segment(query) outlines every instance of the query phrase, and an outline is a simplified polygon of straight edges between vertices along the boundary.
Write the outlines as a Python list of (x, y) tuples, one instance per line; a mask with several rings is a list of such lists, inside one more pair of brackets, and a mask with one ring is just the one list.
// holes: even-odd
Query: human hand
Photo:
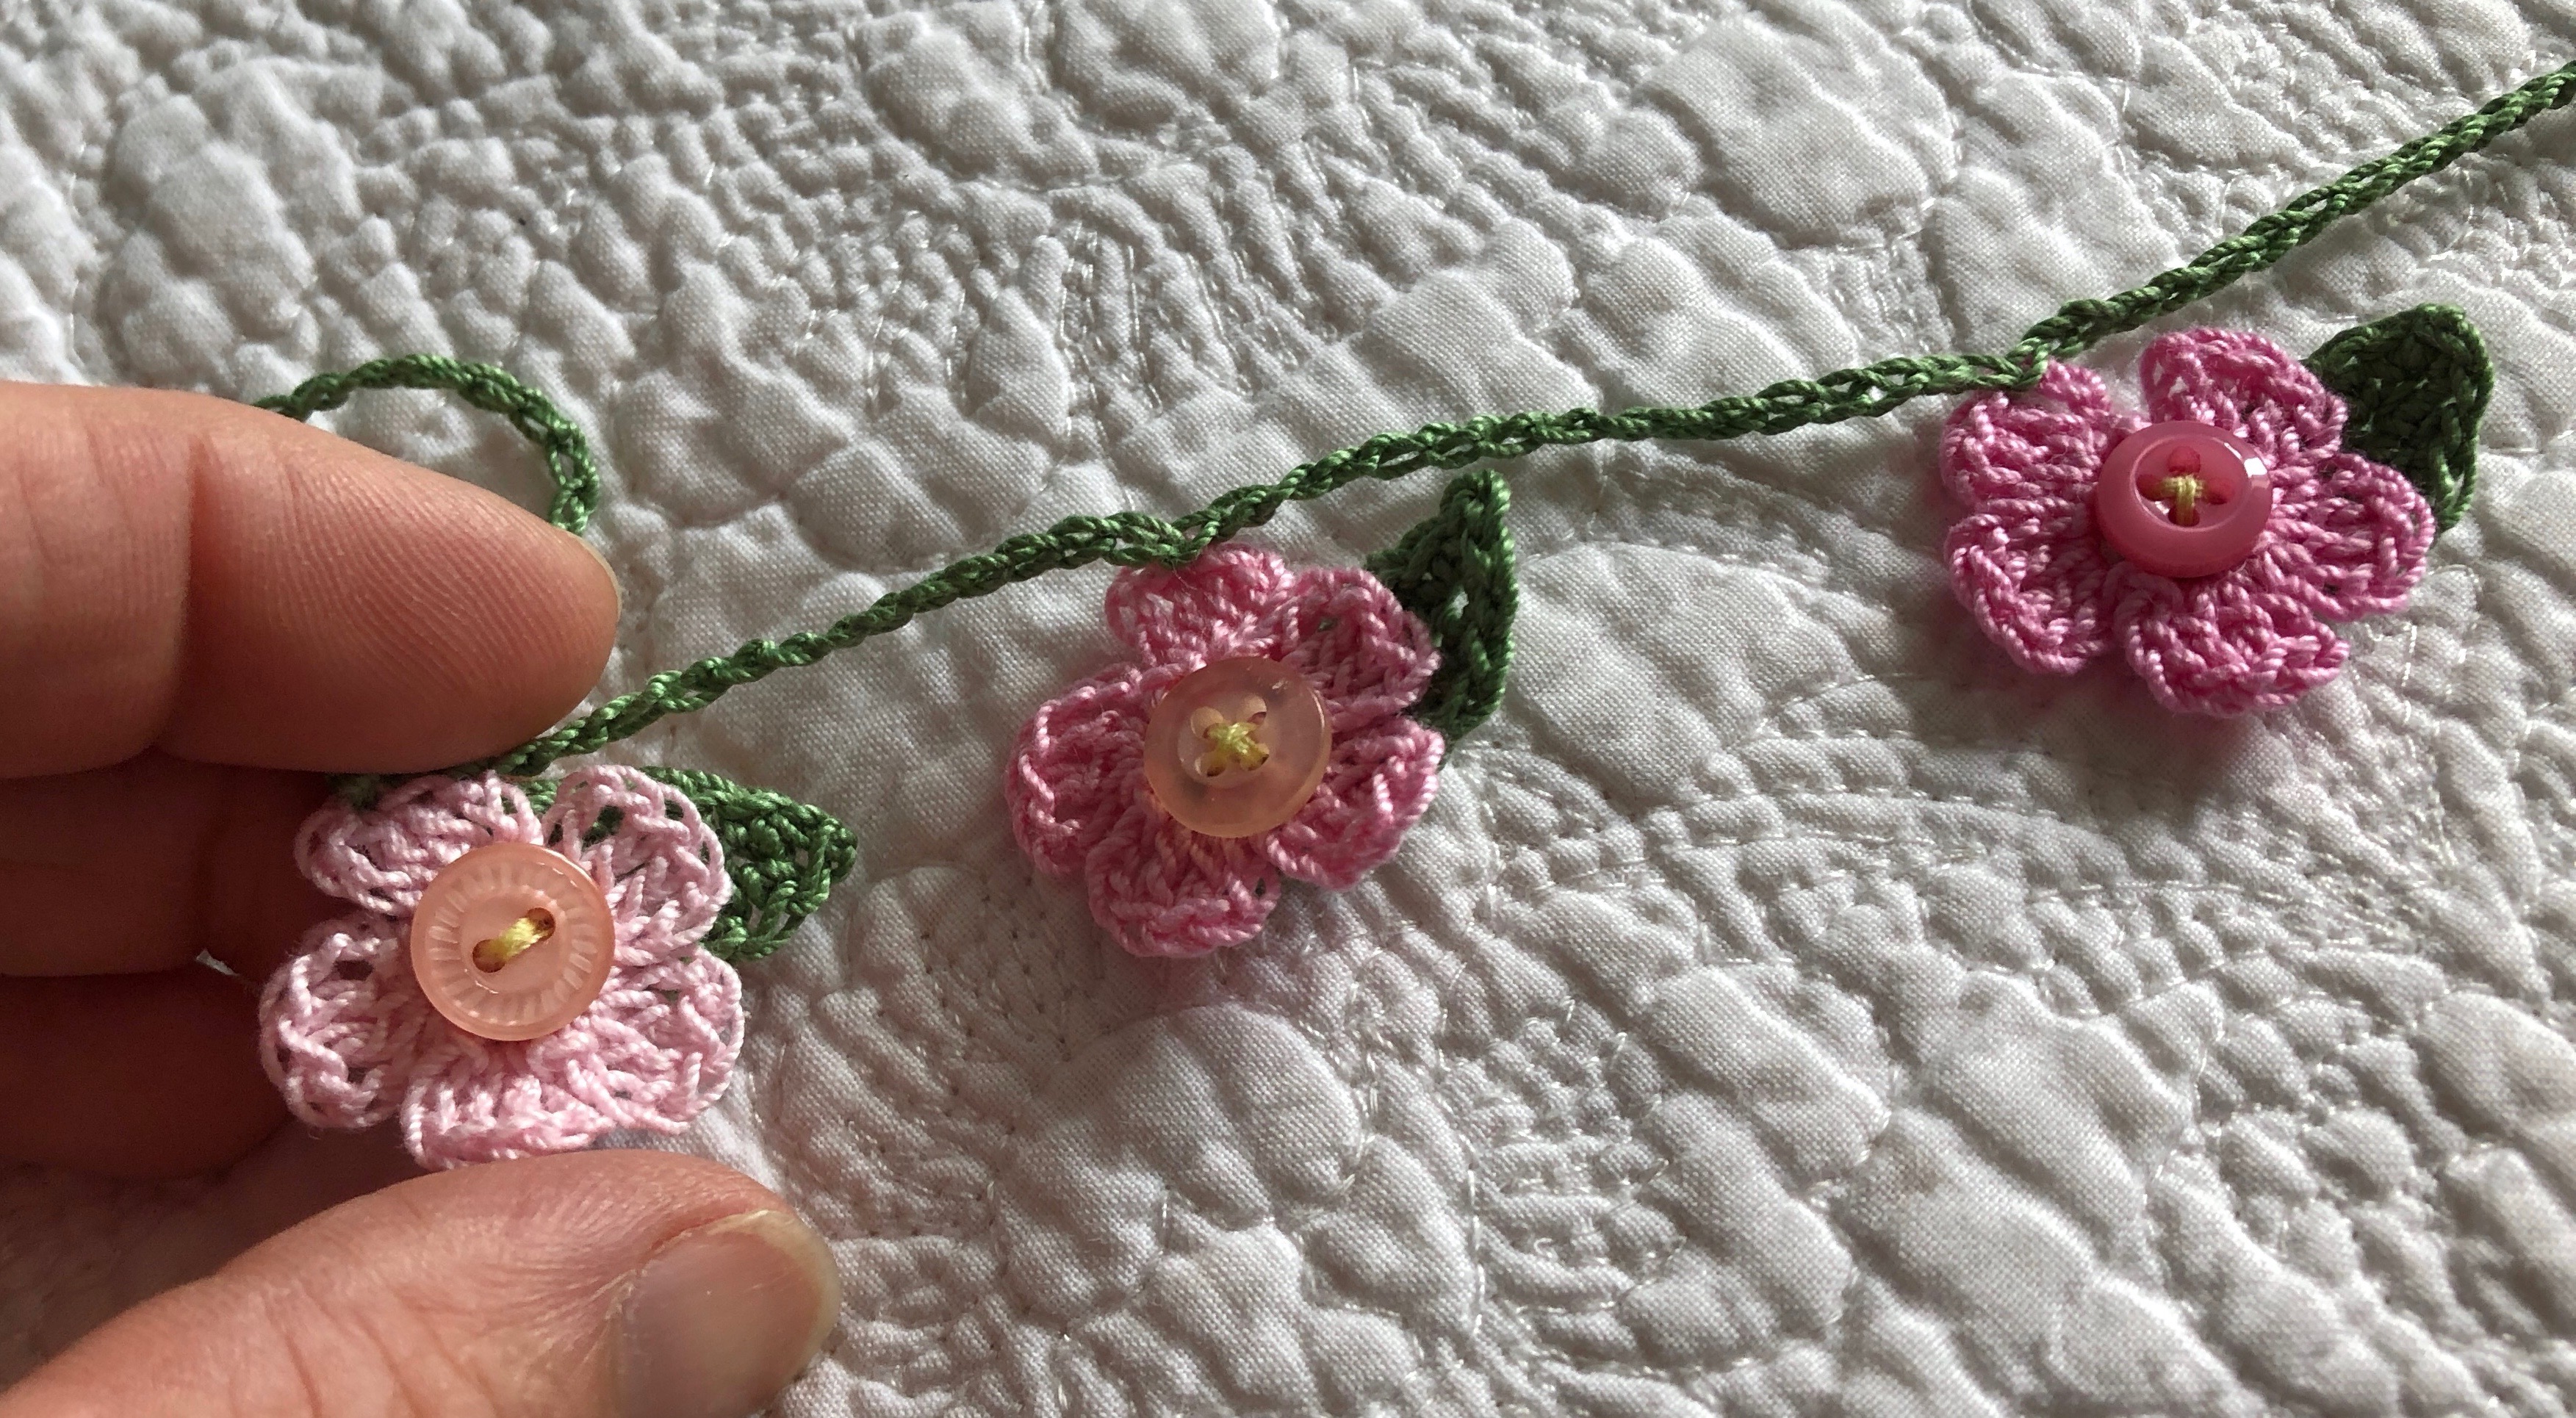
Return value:
[[(290, 840), (325, 791), (317, 770), (425, 770), (503, 749), (548, 726), (595, 682), (616, 626), (614, 580), (580, 542), (496, 497), (273, 415), (197, 395), (0, 384), (0, 788), (0, 1089), (0, 1158), (124, 1176), (189, 1176), (230, 1165), (280, 1129), (285, 1114), (256, 1057), (256, 990), (309, 926), (335, 909), (294, 871)], [(814, 1354), (838, 1307), (829, 1253), (771, 1191), (715, 1164), (660, 1153), (592, 1152), (411, 1178), (333, 1208), (107, 1323), (0, 1397), (0, 1418), (155, 1415), (742, 1415), (765, 1402)], [(270, 1166), (246, 1183), (292, 1186)]]

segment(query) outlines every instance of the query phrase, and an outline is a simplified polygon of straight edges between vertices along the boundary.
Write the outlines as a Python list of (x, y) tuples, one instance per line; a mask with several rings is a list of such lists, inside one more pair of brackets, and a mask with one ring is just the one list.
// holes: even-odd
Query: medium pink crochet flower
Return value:
[[(1970, 510), (1949, 532), (1947, 547), (1956, 591), (1988, 635), (2028, 670), (2069, 674), (2116, 644), (2162, 704), (2174, 710), (2225, 716), (2278, 707), (2333, 677), (2348, 648), (2325, 622), (2399, 610), (2421, 575), (2436, 527), (2428, 503), (2401, 474), (2341, 446), (2346, 405), (2288, 351), (2251, 333), (2196, 328), (2155, 339), (2142, 358), (2146, 418), (2112, 406), (2101, 380), (2087, 369), (2055, 363), (2027, 393), (1981, 395), (1951, 415), (1940, 450), (1944, 481)], [(2251, 556), (2228, 571), (2182, 581), (2148, 572), (2119, 558), (2096, 529), (2092, 498), (2098, 473), (2118, 442), (2144, 425), (2179, 420), (2198, 421), (2245, 439), (2268, 466), (2275, 502)]]
[[(1274, 908), (1285, 876), (1343, 889), (1389, 856), (1432, 799), (1444, 738), (1406, 715), (1439, 664), (1430, 633), (1378, 580), (1358, 568), (1294, 570), (1272, 553), (1227, 543), (1180, 570), (1130, 568), (1114, 577), (1107, 599), (1108, 625), (1133, 652), (1132, 660), (1087, 679), (1042, 707), (1023, 729), (1006, 778), (1016, 840), (1039, 868), (1057, 876), (1085, 875), (1093, 917), (1129, 952), (1142, 956), (1190, 957), (1252, 936)], [(1216, 838), (1183, 827), (1155, 800), (1144, 779), (1143, 746), (1147, 722), (1165, 690), (1204, 665), (1240, 656), (1276, 660), (1303, 674), (1322, 698), (1333, 741), (1321, 785), (1291, 820), (1274, 829), (1243, 838)]]
[[(405, 1143), (423, 1166), (439, 1167), (578, 1149), (613, 1129), (677, 1132), (723, 1092), (741, 1042), (740, 982), (732, 966), (697, 947), (731, 892), (719, 844), (686, 796), (629, 767), (592, 767), (566, 775), (542, 817), (519, 787), (496, 777), (415, 779), (392, 790), (370, 811), (334, 803), (307, 820), (296, 843), (299, 866), (317, 887), (362, 909), (316, 927), (267, 985), (262, 1002), (263, 1060), (293, 1113), (314, 1126), (362, 1129), (399, 1116)], [(605, 895), (617, 938), (614, 965), (598, 998), (560, 1031), (523, 1042), (493, 1042), (455, 1027), (424, 998), (407, 950), (410, 916), (439, 872), (472, 849), (506, 841), (547, 846), (586, 870)]]

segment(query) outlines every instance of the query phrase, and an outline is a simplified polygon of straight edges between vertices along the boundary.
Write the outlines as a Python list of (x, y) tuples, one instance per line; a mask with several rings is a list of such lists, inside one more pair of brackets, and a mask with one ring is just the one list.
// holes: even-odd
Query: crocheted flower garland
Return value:
[[(741, 1042), (739, 962), (775, 950), (855, 863), (856, 839), (823, 810), (689, 769), (588, 768), (548, 782), (543, 772), (761, 678), (897, 629), (917, 615), (1054, 570), (1113, 562), (1106, 618), (1127, 657), (1037, 708), (1013, 753), (1002, 793), (1019, 844), (1044, 872), (1084, 878), (1095, 918), (1114, 941), (1141, 956), (1193, 956), (1255, 933), (1291, 878), (1340, 889), (1386, 859), (1431, 802), (1443, 758), (1501, 702), (1517, 600), (1504, 483), (1488, 468), (1456, 477), (1434, 514), (1361, 568), (1302, 568), (1231, 541), (1284, 508), (1351, 484), (1604, 440), (1721, 439), (1885, 413), (1924, 395), (1965, 396), (1942, 437), (1940, 475), (1965, 509), (1946, 539), (1954, 586), (1976, 623), (2023, 668), (2065, 675), (2116, 650), (2159, 702), (2178, 711), (2229, 715), (2277, 708), (2330, 680), (2350, 653), (2330, 623), (2401, 609), (2435, 537), (2471, 505), (2477, 431), (2494, 383), (2482, 342), (2459, 311), (2427, 305), (2343, 333), (2302, 364), (2261, 335), (2200, 328), (2158, 338), (2141, 361), (2144, 413), (2130, 413), (2073, 357), (2270, 266), (2335, 222), (2576, 98), (2570, 64), (2294, 200), (2186, 264), (2109, 299), (2071, 301), (2003, 353), (1900, 357), (1687, 407), (1512, 414), (1376, 436), (1170, 521), (1137, 511), (1071, 518), (962, 559), (820, 630), (747, 645), (673, 671), (497, 758), (406, 781), (354, 776), (303, 831), (298, 858), (315, 884), (361, 909), (317, 928), (266, 988), (263, 1057), (296, 1114), (320, 1127), (399, 1121), (414, 1155), (433, 1166), (581, 1147), (613, 1129), (678, 1130), (722, 1092)], [(371, 388), (441, 388), (505, 417), (540, 446), (557, 487), (549, 518), (581, 532), (600, 492), (588, 439), (539, 392), (490, 366), (411, 354), (316, 378), (260, 406), (301, 419)]]

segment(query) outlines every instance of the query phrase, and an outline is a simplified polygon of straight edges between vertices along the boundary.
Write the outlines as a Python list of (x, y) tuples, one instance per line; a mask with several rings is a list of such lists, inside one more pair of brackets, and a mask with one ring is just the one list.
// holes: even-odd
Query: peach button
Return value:
[(581, 867), (553, 851), (526, 843), (497, 843), (470, 851), (441, 871), (424, 894), (412, 920), (409, 947), (414, 973), (432, 1006), (458, 1028), (497, 1041), (529, 1040), (554, 1032), (586, 1009), (602, 989), (614, 962), (615, 926), (602, 891)]
[(1325, 772), (1333, 741), (1323, 702), (1309, 680), (1290, 667), (1268, 659), (1236, 658), (1215, 662), (1177, 681), (1156, 705), (1145, 732), (1144, 771), (1148, 787), (1159, 804), (1184, 826), (1212, 837), (1241, 838), (1276, 828), (1291, 819), (1309, 800)]
[(2274, 499), (2268, 472), (2258, 452), (2239, 437), (2191, 420), (2150, 425), (2124, 439), (2110, 454), (2094, 493), (2095, 518), (2106, 540), (2122, 557), (2149, 572), (2176, 578), (2202, 577), (2226, 571), (2249, 557), (2262, 537)]

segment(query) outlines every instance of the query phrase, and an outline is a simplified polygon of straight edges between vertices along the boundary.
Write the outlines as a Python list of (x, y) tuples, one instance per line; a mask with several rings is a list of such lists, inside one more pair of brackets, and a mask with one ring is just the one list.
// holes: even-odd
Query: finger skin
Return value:
[(259, 1064), (255, 1047), (256, 1001), (251, 984), (196, 965), (150, 975), (59, 979), (0, 979), (0, 1123), (0, 1159), (126, 1177), (180, 1177), (210, 1170), (241, 1157), (279, 1125), (286, 1111)]
[[(584, 1418), (616, 1412), (619, 1307), (635, 1274), (671, 1241), (732, 1216), (785, 1209), (775, 1196), (738, 1173), (695, 1159), (653, 1153), (601, 1152), (474, 1167), (413, 1180), (339, 1206), (255, 1248), (214, 1275), (127, 1311), (0, 1397), (0, 1418), (251, 1418), (325, 1418), (384, 1413), (488, 1415), (492, 1418)], [(836, 1297), (826, 1280), (811, 1299), (828, 1315)]]
[(0, 1345), (0, 1389), (130, 1306), (181, 1284), (207, 1276), (257, 1243), (351, 1198), (421, 1175), (393, 1129), (320, 1132), (289, 1122), (209, 1186), (144, 1191), (30, 1168), (0, 1174), (0, 1215), (47, 1216), (42, 1231), (0, 1225), (0, 1256), (6, 1256), (18, 1287), (0, 1287), (0, 1334), (17, 1342)]
[[(284, 1111), (257, 1063), (255, 992), (312, 923), (347, 909), (313, 889), (293, 866), (295, 829), (324, 797), (319, 777), (200, 764), (152, 755), (93, 773), (0, 782), (0, 1079), (0, 1158), (128, 1177), (184, 1177), (229, 1163), (278, 1125)], [(201, 950), (239, 973), (232, 980), (193, 963)]]
[(0, 384), (0, 599), (0, 777), (76, 771), (120, 762), (155, 744), (178, 756), (256, 766), (334, 771), (414, 771), (470, 759), (533, 736), (581, 699), (604, 666), (617, 618), (614, 580), (578, 540), (473, 485), (412, 467), (280, 416), (203, 395)]
[(253, 980), (265, 979), (311, 924), (345, 908), (311, 887), (294, 866), (292, 846), (297, 828), (327, 797), (320, 776), (202, 764), (154, 753), (89, 773), (0, 781), (0, 975), (49, 976), (174, 970), (206, 952)]

